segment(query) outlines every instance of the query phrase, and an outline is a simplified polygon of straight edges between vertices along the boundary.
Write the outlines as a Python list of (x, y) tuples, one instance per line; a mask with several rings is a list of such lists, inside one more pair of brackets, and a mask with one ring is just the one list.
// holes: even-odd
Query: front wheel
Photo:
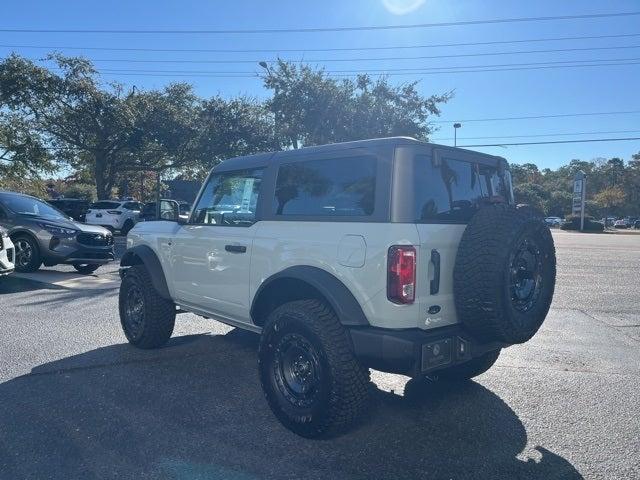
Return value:
[(139, 348), (146, 349), (158, 348), (166, 344), (172, 334), (175, 322), (176, 308), (173, 302), (160, 296), (153, 286), (150, 275), (143, 265), (135, 265), (127, 270), (122, 281), (119, 294), (119, 311), (122, 328), (129, 343)]
[(262, 387), (269, 405), (275, 415), (286, 428), (303, 437), (312, 438), (338, 433), (350, 427), (362, 415), (368, 400), (369, 370), (363, 367), (354, 356), (347, 332), (327, 305), (319, 300), (301, 300), (284, 304), (272, 312), (262, 334), (259, 350), (259, 370)]
[(131, 219), (127, 219), (129, 220), (126, 220), (122, 228), (121, 229), (121, 233), (126, 236), (129, 232), (134, 226), (135, 225), (133, 221)]
[(41, 260), (40, 253), (37, 243), (34, 239), (26, 235), (20, 235), (13, 238), (12, 240), (15, 246), (15, 271), (22, 273), (26, 273), (33, 272), (39, 269), (42, 262)]
[(501, 350), (497, 350), (488, 352), (467, 362), (447, 368), (437, 372), (430, 376), (435, 379), (449, 381), (464, 381), (480, 375), (490, 369), (496, 362), (500, 354)]
[(100, 264), (73, 264), (73, 266), (77, 272), (84, 275), (88, 275), (94, 273), (100, 266)]

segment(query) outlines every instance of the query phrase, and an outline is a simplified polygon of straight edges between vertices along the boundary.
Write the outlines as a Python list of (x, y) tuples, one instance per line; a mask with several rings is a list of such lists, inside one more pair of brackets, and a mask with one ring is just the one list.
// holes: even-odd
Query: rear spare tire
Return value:
[(518, 208), (504, 204), (486, 205), (472, 218), (464, 232), (459, 246), (454, 269), (454, 292), (456, 309), (459, 319), (473, 335), (484, 341), (498, 341), (510, 344), (526, 342), (536, 333), (547, 315), (552, 299), (555, 285), (556, 263), (554, 243), (549, 229), (538, 211), (530, 207)]

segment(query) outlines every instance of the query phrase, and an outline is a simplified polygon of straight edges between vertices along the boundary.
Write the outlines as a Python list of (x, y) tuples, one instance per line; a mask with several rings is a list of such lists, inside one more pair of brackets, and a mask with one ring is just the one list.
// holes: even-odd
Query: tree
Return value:
[(599, 192), (594, 196), (594, 200), (607, 212), (611, 211), (611, 210), (621, 206), (625, 201), (625, 194), (621, 187), (616, 186), (612, 186), (604, 189)]
[(329, 76), (322, 70), (315, 70), (308, 65), (299, 66), (279, 60), (275, 68), (268, 68), (263, 78), (265, 87), (273, 91), (273, 97), (266, 103), (273, 115), (279, 143), (286, 148), (297, 148), (304, 146), (396, 135), (406, 135), (421, 139), (427, 139), (432, 130), (428, 123), (429, 116), (440, 114), (439, 105), (451, 99), (452, 93), (424, 97), (418, 93), (415, 82), (399, 86), (391, 86), (385, 77), (374, 81), (368, 75), (359, 75), (355, 80), (347, 79), (338, 80)]
[(0, 112), (0, 188), (13, 189), (21, 189), (19, 185), (25, 185), (37, 179), (41, 173), (51, 173), (54, 167), (49, 154), (40, 136), (35, 132), (18, 116)]
[(544, 204), (549, 194), (539, 185), (531, 183), (523, 183), (514, 185), (514, 196), (517, 204), (527, 204), (540, 210), (545, 211)]

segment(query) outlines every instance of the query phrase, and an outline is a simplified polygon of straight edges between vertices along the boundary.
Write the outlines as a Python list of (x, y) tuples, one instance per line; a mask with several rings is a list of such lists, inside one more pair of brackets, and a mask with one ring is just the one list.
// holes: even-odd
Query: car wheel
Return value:
[(129, 219), (127, 220), (126, 220), (122, 228), (121, 227), (121, 232), (123, 235), (127, 235), (129, 232), (134, 226), (135, 225), (133, 221)]
[(284, 304), (272, 312), (262, 334), (259, 350), (259, 370), (262, 387), (271, 410), (284, 426), (298, 435), (309, 438), (331, 435), (344, 431), (359, 419), (368, 402), (369, 370), (360, 364), (353, 353), (348, 334), (331, 309), (324, 303), (318, 300), (301, 300)]
[(450, 381), (462, 381), (470, 379), (483, 373), (490, 369), (495, 363), (499, 357), (501, 350), (497, 350), (488, 352), (482, 355), (464, 363), (435, 372), (433, 375), (429, 375), (430, 378), (439, 380)]
[(34, 272), (39, 269), (42, 262), (41, 260), (39, 248), (36, 241), (32, 237), (25, 235), (19, 235), (12, 238), (15, 248), (15, 268), (17, 272), (24, 273)]
[(176, 310), (175, 304), (159, 295), (152, 283), (150, 275), (143, 265), (134, 265), (127, 270), (122, 281), (119, 294), (119, 311), (122, 328), (129, 343), (139, 348), (146, 349), (158, 348), (164, 345), (170, 338), (174, 329)]
[(73, 266), (77, 272), (86, 275), (92, 274), (94, 272), (100, 267), (100, 264), (73, 264)]

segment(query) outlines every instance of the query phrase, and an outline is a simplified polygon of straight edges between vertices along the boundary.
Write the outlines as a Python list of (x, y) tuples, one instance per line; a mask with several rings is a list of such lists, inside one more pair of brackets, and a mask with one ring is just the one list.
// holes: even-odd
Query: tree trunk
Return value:
[(94, 173), (96, 184), (96, 191), (98, 200), (107, 200), (110, 198), (111, 190), (107, 180), (107, 169), (108, 171), (106, 154), (103, 152), (97, 152), (95, 155), (95, 162)]

